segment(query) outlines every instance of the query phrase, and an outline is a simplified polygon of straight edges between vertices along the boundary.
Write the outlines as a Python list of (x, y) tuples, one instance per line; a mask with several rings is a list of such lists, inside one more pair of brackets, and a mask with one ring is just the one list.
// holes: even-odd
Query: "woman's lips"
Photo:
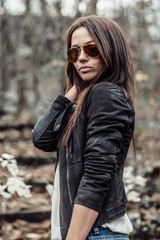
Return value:
[(88, 72), (93, 68), (86, 66), (82, 67), (78, 70), (82, 73), (87, 73)]

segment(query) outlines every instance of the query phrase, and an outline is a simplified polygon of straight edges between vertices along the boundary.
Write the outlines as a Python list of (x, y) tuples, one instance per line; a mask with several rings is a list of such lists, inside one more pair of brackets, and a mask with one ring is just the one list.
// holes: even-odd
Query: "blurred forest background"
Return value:
[(132, 146), (129, 152), (124, 173), (124, 180), (128, 197), (128, 213), (134, 226), (134, 230), (131, 235), (131, 240), (160, 240), (160, 135), (160, 4), (159, 0), (31, 0), (0, 0), (0, 240), (50, 239), (50, 220), (52, 185), (54, 178), (54, 170), (56, 159), (55, 153), (45, 153), (34, 148), (31, 139), (31, 131), (35, 123), (59, 92), (63, 93), (66, 77), (65, 73), (66, 55), (65, 37), (68, 28), (75, 18), (86, 15), (95, 14), (110, 17), (120, 25), (124, 32), (131, 48), (135, 66), (135, 76), (137, 83), (138, 95), (136, 103), (136, 129), (135, 133), (136, 147), (136, 159), (135, 161)]

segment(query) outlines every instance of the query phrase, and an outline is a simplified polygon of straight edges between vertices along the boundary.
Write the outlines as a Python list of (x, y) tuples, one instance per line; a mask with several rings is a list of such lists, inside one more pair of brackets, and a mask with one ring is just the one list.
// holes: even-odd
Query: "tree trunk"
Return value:
[(7, 57), (8, 52), (7, 51), (7, 44), (9, 39), (8, 32), (8, 16), (5, 14), (4, 13), (1, 17), (0, 24), (0, 33), (1, 31), (0, 38), (0, 50), (1, 48), (0, 58), (1, 70), (0, 74), (1, 90), (5, 91), (7, 89), (8, 85), (7, 68), (8, 68)]
[(96, 7), (98, 0), (91, 0), (88, 4), (87, 9), (85, 15), (87, 15), (96, 14), (97, 10)]
[(30, 0), (25, 0), (26, 10), (26, 14), (30, 12)]

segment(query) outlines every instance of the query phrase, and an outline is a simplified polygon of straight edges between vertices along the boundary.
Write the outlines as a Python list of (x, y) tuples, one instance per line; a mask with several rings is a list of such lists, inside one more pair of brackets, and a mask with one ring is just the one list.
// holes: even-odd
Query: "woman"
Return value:
[(60, 93), (49, 108), (36, 124), (33, 131), (33, 142), (36, 147), (45, 151), (57, 151), (57, 157), (58, 161), (54, 185), (55, 185), (55, 191), (53, 195), (52, 216), (52, 239), (81, 240), (115, 239), (120, 240), (129, 239), (128, 235), (132, 230), (132, 226), (125, 211), (127, 200), (123, 184), (123, 173), (124, 163), (133, 134), (134, 130), (134, 111), (135, 83), (133, 77), (133, 72), (132, 61), (129, 49), (120, 27), (113, 21), (107, 18), (93, 15), (77, 19), (67, 32), (67, 54), (68, 58), (67, 67), (68, 82), (65, 96)]

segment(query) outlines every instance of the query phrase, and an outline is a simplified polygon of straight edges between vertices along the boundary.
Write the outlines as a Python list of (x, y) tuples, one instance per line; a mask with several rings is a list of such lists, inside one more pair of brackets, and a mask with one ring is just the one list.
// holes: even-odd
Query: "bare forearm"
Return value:
[(99, 213), (98, 212), (94, 210), (81, 205), (75, 204), (73, 210), (73, 212), (71, 222), (67, 236), (66, 240), (85, 240), (96, 219), (97, 218)]

